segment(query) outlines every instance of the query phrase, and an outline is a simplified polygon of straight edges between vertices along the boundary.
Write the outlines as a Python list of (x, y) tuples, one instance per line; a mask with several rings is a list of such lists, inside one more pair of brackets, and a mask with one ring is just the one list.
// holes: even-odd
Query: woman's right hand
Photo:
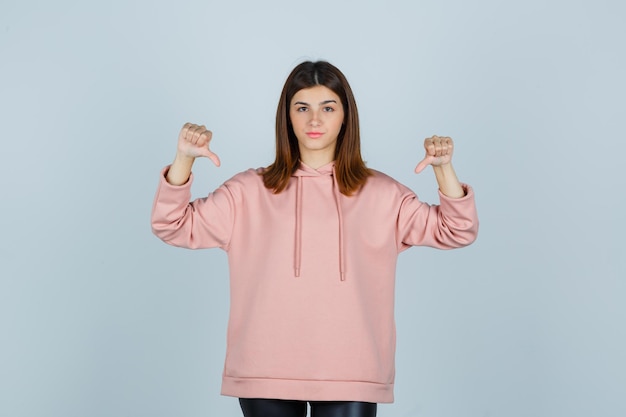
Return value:
[(220, 160), (218, 156), (210, 150), (209, 146), (212, 136), (212, 132), (206, 129), (205, 125), (198, 125), (190, 123), (186, 123), (182, 128), (179, 134), (177, 151), (178, 153), (177, 157), (189, 158), (206, 157), (210, 159), (216, 166), (220, 167)]
[(195, 158), (200, 157), (206, 157), (212, 160), (216, 166), (220, 167), (220, 158), (209, 149), (209, 144), (213, 134), (202, 125), (200, 126), (186, 122), (179, 134), (177, 150), (176, 156), (167, 173), (166, 178), (167, 182), (173, 185), (181, 185), (186, 183), (189, 179)]

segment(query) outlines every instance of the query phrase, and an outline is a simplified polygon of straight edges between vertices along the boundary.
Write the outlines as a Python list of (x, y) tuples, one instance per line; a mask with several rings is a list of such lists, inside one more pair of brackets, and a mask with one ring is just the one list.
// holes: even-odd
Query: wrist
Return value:
[(185, 184), (189, 179), (191, 173), (191, 169), (194, 162), (195, 158), (184, 155), (177, 153), (176, 157), (170, 167), (166, 176), (166, 181), (171, 184), (176, 186)]
[(195, 160), (195, 157), (183, 154), (179, 152), (177, 152), (173, 164), (180, 164), (184, 166), (192, 166)]
[(465, 193), (456, 175), (451, 163), (447, 163), (439, 166), (432, 166), (439, 186), (439, 190), (446, 196), (452, 198), (459, 198), (464, 197)]
[(451, 162), (450, 162), (440, 165), (432, 165), (432, 167), (435, 173), (438, 174), (445, 176), (456, 175)]

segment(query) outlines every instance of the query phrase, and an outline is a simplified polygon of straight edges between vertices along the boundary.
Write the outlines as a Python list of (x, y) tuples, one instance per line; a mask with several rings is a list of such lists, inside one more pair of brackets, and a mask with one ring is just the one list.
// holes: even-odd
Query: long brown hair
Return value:
[(290, 178), (297, 169), (300, 162), (300, 155), (298, 142), (292, 127), (289, 115), (289, 106), (294, 95), (300, 90), (320, 85), (327, 87), (335, 93), (341, 100), (344, 112), (344, 122), (337, 139), (337, 145), (335, 151), (335, 173), (340, 192), (345, 195), (351, 195), (363, 185), (371, 173), (362, 159), (360, 148), (360, 137), (358, 113), (355, 99), (347, 80), (341, 71), (330, 63), (323, 61), (312, 62), (306, 61), (295, 67), (287, 78), (280, 97), (276, 115), (276, 158), (273, 164), (266, 168), (263, 173), (264, 185), (276, 193), (282, 192), (287, 186)]

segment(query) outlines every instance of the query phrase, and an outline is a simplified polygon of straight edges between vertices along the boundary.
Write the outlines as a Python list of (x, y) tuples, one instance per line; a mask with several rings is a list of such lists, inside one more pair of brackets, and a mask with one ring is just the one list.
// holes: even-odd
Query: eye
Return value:
[(299, 112), (304, 112), (308, 111), (308, 108), (303, 106), (304, 107), (297, 107), (296, 111)]
[(324, 112), (333, 112), (334, 110), (334, 108), (329, 106), (325, 107), (323, 109)]

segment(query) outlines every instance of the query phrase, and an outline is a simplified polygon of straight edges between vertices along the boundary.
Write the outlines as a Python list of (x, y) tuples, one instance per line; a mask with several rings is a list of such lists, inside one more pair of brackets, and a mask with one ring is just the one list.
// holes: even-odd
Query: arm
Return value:
[(478, 222), (473, 191), (469, 186), (461, 184), (458, 179), (451, 163), (453, 148), (452, 138), (434, 136), (423, 141), (427, 156), (417, 165), (415, 171), (419, 174), (427, 165), (432, 165), (439, 186), (440, 196), (440, 204), (431, 206), (421, 202), (413, 195), (408, 195), (403, 202), (398, 223), (402, 244), (407, 246), (418, 245), (425, 245), (444, 249), (464, 246), (473, 242), (477, 236), (478, 228)]
[(471, 187), (463, 184), (461, 190), (464, 196), (460, 198), (453, 198), (446, 196), (443, 192), (439, 191), (440, 205), (431, 205), (420, 201), (414, 193), (407, 189), (403, 197), (397, 221), (399, 245), (400, 250), (412, 246), (428, 246), (441, 249), (448, 249), (457, 248), (469, 245), (476, 239), (479, 225), (473, 191)]
[(211, 138), (211, 132), (204, 127), (187, 123), (182, 127), (178, 140), (178, 148), (176, 156), (172, 165), (163, 170), (153, 205), (151, 220), (153, 233), (167, 243), (177, 246), (192, 248), (225, 247), (228, 243), (232, 226), (232, 198), (227, 187), (223, 186), (207, 197), (190, 202), (191, 174), (191, 169), (196, 157), (209, 157), (218, 167), (220, 162), (218, 157), (207, 148)]

